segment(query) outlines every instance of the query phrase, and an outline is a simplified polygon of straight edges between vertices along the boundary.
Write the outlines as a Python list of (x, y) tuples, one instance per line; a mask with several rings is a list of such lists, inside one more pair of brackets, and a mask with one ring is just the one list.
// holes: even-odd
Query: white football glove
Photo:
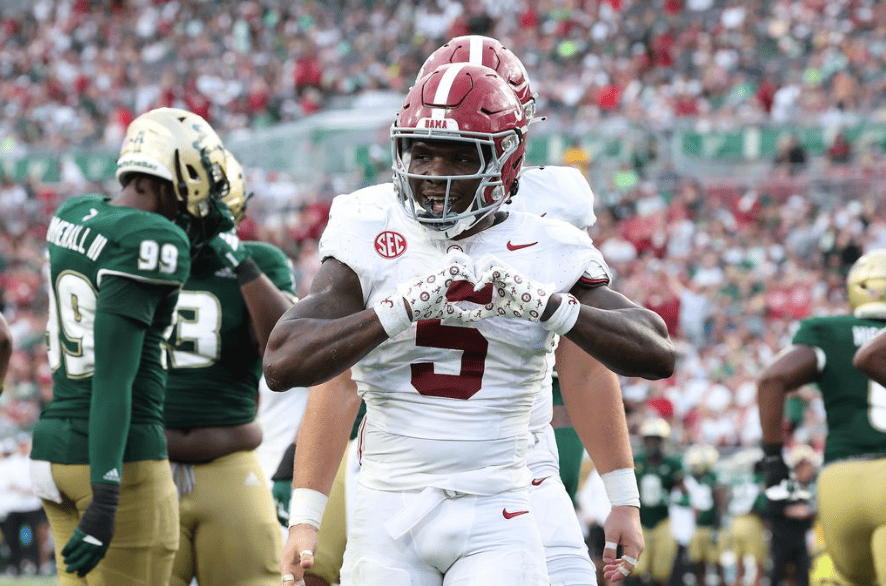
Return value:
[[(373, 307), (377, 314), (382, 325), (389, 337), (393, 337), (409, 328), (411, 323), (418, 320), (441, 319), (459, 313), (446, 298), (447, 289), (455, 281), (466, 281), (472, 285), (476, 282), (469, 257), (462, 252), (452, 251), (444, 257), (442, 266), (425, 277), (418, 279), (413, 279), (398, 285), (396, 293), (382, 300)], [(403, 312), (402, 300), (408, 305), (408, 312)]]
[(538, 284), (520, 274), (515, 270), (492, 256), (480, 258), (477, 268), (480, 275), (475, 284), (475, 291), (479, 291), (490, 282), (493, 287), (492, 302), (470, 312), (471, 319), (475, 321), (497, 316), (522, 319), (534, 322), (539, 321), (556, 287), (553, 283)]

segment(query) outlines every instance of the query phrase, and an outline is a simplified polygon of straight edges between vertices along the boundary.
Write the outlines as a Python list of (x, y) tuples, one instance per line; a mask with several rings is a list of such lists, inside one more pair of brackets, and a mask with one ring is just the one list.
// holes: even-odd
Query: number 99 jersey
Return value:
[[(361, 484), (381, 490), (419, 490), (429, 486), (474, 494), (490, 494), (529, 484), (529, 472), (526, 466), (530, 407), (543, 386), (552, 357), (554, 334), (529, 321), (495, 317), (464, 327), (438, 320), (419, 320), (403, 333), (382, 343), (351, 370), (368, 408), (359, 439), (361, 443)], [(399, 203), (389, 183), (335, 198), (320, 246), (320, 259), (333, 257), (349, 266), (359, 277), (366, 308), (373, 306), (409, 279), (426, 275), (441, 265), (444, 255), (455, 247), (474, 260), (490, 254), (536, 283), (554, 283), (554, 291), (568, 291), (581, 280), (608, 284), (610, 271), (586, 233), (565, 223), (513, 211), (506, 220), (469, 237), (454, 241), (428, 239), (425, 230), (410, 218)]]
[[(98, 298), (107, 277), (122, 277), (146, 284), (165, 285), (177, 293), (190, 271), (190, 244), (184, 231), (160, 214), (110, 204), (109, 199), (96, 194), (71, 198), (59, 207), (50, 222), (47, 233), (50, 273), (49, 318), (47, 324), (47, 344), (50, 365), (53, 371), (54, 395), (40, 418), (68, 418), (85, 421), (89, 415), (95, 364), (94, 339), (103, 332), (93, 332)], [(170, 324), (177, 295), (169, 295), (155, 311), (134, 299), (105, 306), (106, 310), (144, 324), (147, 328), (137, 375), (133, 383), (132, 406), (132, 424), (162, 424), (162, 406), (166, 382), (162, 332)], [(88, 461), (85, 436), (80, 447), (68, 447), (66, 463), (84, 463)]]

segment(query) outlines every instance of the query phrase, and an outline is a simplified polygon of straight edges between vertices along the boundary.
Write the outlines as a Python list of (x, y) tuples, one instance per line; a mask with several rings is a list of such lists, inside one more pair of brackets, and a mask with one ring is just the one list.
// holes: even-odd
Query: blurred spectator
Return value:
[(848, 141), (843, 131), (839, 131), (835, 136), (833, 141), (827, 151), (828, 160), (832, 163), (837, 164), (845, 164), (851, 162), (852, 158), (852, 146)]
[(0, 528), (3, 538), (10, 550), (10, 566), (6, 572), (18, 576), (41, 574), (50, 574), (53, 570), (51, 561), (51, 549), (48, 544), (48, 522), (42, 508), (40, 499), (35, 495), (30, 483), (30, 435), (20, 432), (14, 439), (5, 440), (9, 445), (0, 456)]
[(93, 146), (97, 141), (116, 146), (127, 118), (158, 105), (187, 107), (203, 114), (223, 132), (301, 117), (367, 91), (407, 89), (428, 51), (456, 34), (484, 34), (502, 39), (524, 61), (549, 121), (566, 128), (577, 119), (629, 117), (640, 111), (649, 127), (663, 127), (697, 117), (699, 124), (715, 126), (726, 121), (832, 123), (883, 110), (885, 52), (881, 50), (886, 14), (878, 3), (842, 3), (822, 11), (817, 4), (795, 0), (779, 3), (666, 0), (660, 12), (645, 3), (593, 2), (541, 5), (525, 0), (515, 2), (443, 0), (406, 4), (349, 0), (342, 3), (281, 3), (275, 0), (256, 0), (233, 10), (231, 2), (164, 3), (66, 2), (16, 3), (4, 12), (0, 45), (2, 64), (0, 131), (7, 143), (64, 148), (72, 143)]
[(587, 150), (582, 144), (580, 139), (576, 137), (571, 140), (569, 145), (562, 154), (562, 163), (567, 166), (573, 167), (579, 170), (587, 178), (589, 178), (589, 166), (591, 161), (591, 157)]
[(807, 159), (807, 153), (796, 135), (791, 135), (787, 140), (783, 141), (776, 156), (775, 161), (776, 166), (788, 175), (795, 175), (805, 170)]

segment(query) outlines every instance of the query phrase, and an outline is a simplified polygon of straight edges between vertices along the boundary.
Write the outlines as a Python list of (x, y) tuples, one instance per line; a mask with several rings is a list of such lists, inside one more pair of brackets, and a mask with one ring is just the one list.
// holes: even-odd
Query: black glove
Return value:
[(205, 220), (208, 230), (207, 237), (211, 238), (216, 235), (236, 229), (236, 220), (226, 203), (222, 200), (216, 200), (210, 200), (210, 208)]
[(66, 571), (82, 577), (91, 571), (103, 558), (108, 548), (115, 529), (115, 517), (119, 501), (120, 487), (115, 484), (96, 483), (92, 485), (93, 499), (85, 511), (73, 535), (63, 549), (62, 554), (66, 567)]
[(783, 481), (789, 479), (789, 469), (784, 460), (782, 454), (782, 444), (764, 444), (762, 446), (764, 454), (762, 461), (762, 470), (764, 474), (766, 488), (778, 485)]
[(206, 246), (216, 235), (231, 231), (236, 229), (236, 222), (232, 213), (224, 201), (210, 198), (208, 214), (200, 219), (184, 214), (181, 224), (188, 234), (191, 242), (191, 253), (192, 259), (198, 258)]

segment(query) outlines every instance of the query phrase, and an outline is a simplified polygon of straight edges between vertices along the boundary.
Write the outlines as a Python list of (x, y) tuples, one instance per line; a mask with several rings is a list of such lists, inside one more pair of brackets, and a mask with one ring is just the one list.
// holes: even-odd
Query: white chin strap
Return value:
[(469, 229), (476, 223), (477, 219), (475, 216), (463, 218), (445, 230), (437, 230), (426, 224), (421, 224), (430, 240), (450, 240)]

